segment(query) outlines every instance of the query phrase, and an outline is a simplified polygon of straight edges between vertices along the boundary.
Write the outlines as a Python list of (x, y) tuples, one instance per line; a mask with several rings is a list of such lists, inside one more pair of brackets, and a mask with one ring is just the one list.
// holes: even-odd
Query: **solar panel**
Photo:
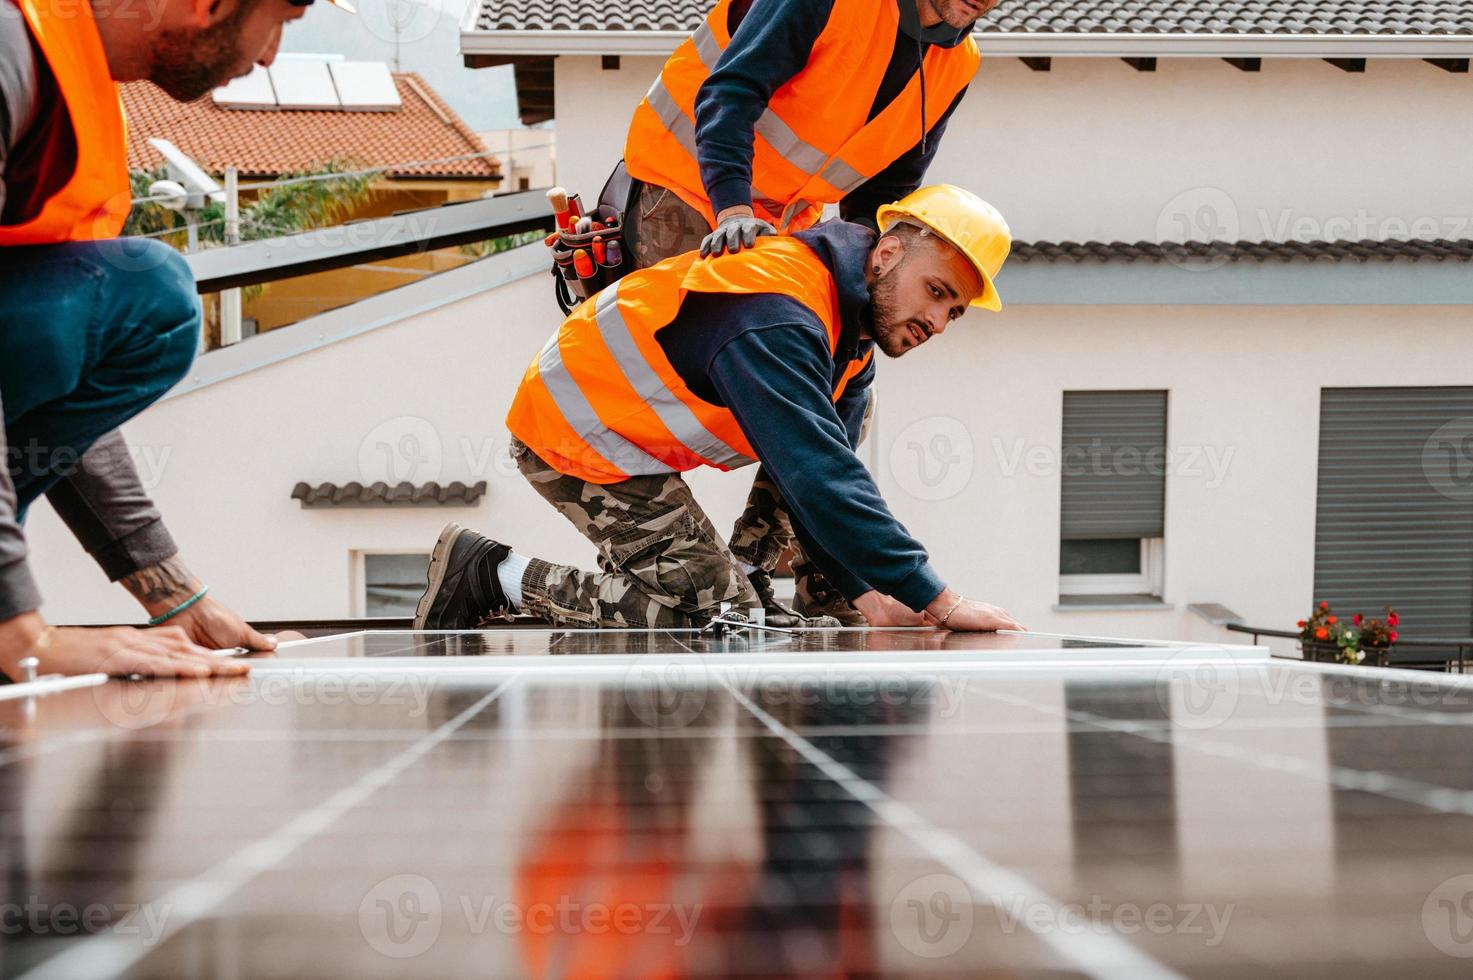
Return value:
[(268, 69), (276, 95), (278, 106), (283, 109), (340, 109), (340, 101), (327, 63), (322, 61), (286, 60), (275, 63)]
[(402, 99), (387, 65), (381, 62), (343, 61), (328, 64), (343, 109), (361, 111), (395, 111), (402, 107)]
[(215, 103), (225, 108), (240, 109), (274, 109), (277, 105), (276, 96), (268, 69), (256, 64), (249, 74), (234, 79), (226, 85), (212, 90), (212, 98)]
[(114, 682), (41, 696), (0, 698), (0, 865), (6, 976), (262, 976), (1103, 977), (1464, 977), (1473, 946), (1466, 850), (1473, 833), (1473, 684), (1465, 678), (1268, 660), (1255, 648), (1055, 637), (842, 630), (782, 635), (500, 629), (470, 633), (363, 633), (290, 644), (241, 682)]

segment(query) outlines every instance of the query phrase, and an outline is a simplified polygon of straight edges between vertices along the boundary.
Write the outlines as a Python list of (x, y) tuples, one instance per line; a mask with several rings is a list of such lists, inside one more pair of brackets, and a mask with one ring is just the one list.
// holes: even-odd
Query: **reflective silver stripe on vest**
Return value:
[[(806, 142), (771, 108), (766, 108), (755, 124), (755, 131), (765, 139), (781, 157), (808, 176), (817, 175), (829, 160), (828, 154)], [(708, 74), (714, 70), (723, 50), (707, 23), (703, 22), (692, 36), (693, 44)]]
[(810, 176), (820, 172), (829, 158), (827, 154), (802, 140), (778, 115), (769, 108), (762, 113), (755, 125), (755, 131), (764, 138), (781, 157), (798, 169)]
[(677, 103), (664, 85), (662, 77), (657, 76), (646, 96), (646, 100), (659, 118), (665, 128), (693, 158), (697, 158), (694, 124)]
[(617, 296), (619, 283), (615, 282), (599, 295), (595, 308), (595, 318), (604, 342), (625, 377), (638, 395), (656, 414), (664, 425), (681, 444), (704, 459), (728, 468), (736, 468), (756, 461), (731, 447), (705, 427), (688, 406), (673, 394), (648, 362), (636, 343), (618, 307)]
[(863, 184), (868, 178), (842, 159), (836, 157), (823, 171), (821, 178), (845, 194)]
[(648, 454), (638, 446), (609, 429), (598, 416), (582, 391), (569, 373), (561, 357), (558, 331), (543, 348), (538, 361), (539, 375), (557, 407), (573, 430), (607, 461), (629, 475), (649, 475), (672, 472), (672, 467)]
[(794, 219), (812, 206), (807, 200), (799, 199), (788, 206), (782, 215), (780, 226), (780, 231), (785, 233)]
[(708, 74), (714, 69), (724, 50), (710, 28), (708, 22), (703, 21), (697, 30), (692, 34), (691, 39), (701, 61), (706, 68)]
[[(693, 159), (698, 159), (694, 126), (663, 84), (662, 78), (658, 75), (647, 94), (646, 99), (666, 130)], [(770, 214), (775, 216), (781, 213), (783, 206), (781, 202), (763, 194), (759, 188), (754, 187), (755, 203), (763, 207)]]

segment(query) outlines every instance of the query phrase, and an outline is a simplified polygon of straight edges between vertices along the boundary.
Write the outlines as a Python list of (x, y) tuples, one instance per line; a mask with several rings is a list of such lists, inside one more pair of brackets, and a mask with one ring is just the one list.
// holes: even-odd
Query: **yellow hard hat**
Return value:
[(1010, 251), (1012, 240), (1010, 228), (998, 210), (967, 190), (947, 183), (920, 188), (899, 201), (881, 207), (878, 212), (878, 225), (882, 235), (896, 220), (909, 219), (928, 228), (968, 258), (980, 275), (985, 287), (982, 293), (970, 305), (996, 311), (1001, 310), (1001, 301), (993, 280), (1001, 268)]

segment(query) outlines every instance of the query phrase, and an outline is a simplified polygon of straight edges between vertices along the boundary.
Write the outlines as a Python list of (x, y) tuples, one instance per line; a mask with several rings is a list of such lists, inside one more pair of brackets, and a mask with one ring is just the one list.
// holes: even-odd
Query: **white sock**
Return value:
[(519, 611), (523, 601), (521, 584), (523, 575), (529, 565), (529, 558), (513, 551), (497, 566), (497, 576), (502, 589), (512, 606), (514, 612)]
[(748, 563), (739, 561), (738, 564), (745, 574), (750, 577), (757, 569), (757, 567)]

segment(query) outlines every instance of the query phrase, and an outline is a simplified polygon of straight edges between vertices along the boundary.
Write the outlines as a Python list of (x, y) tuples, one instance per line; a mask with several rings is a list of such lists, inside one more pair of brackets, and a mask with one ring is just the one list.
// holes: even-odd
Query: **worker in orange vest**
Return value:
[[(698, 247), (704, 255), (750, 247), (758, 236), (797, 231), (815, 224), (825, 204), (837, 204), (844, 219), (868, 224), (879, 207), (920, 187), (948, 121), (977, 70), (981, 54), (971, 36), (975, 23), (997, 0), (770, 0), (750, 14), (755, 0), (720, 0), (697, 31), (674, 52), (634, 114), (623, 162), (634, 182), (625, 226), (637, 265), (643, 267)], [(734, 527), (730, 542), (775, 625), (797, 625), (802, 613), (855, 626), (864, 621), (800, 552), (795, 567), (795, 610), (776, 600), (770, 577), (793, 538), (785, 507), (765, 470), (758, 472), (744, 512)]]
[[(240, 646), (267, 651), (276, 641), (251, 629), (188, 570), (140, 480), (117, 427), (155, 401), (186, 374), (200, 341), (200, 306), (190, 271), (178, 253), (156, 241), (118, 239), (131, 199), (123, 115), (116, 83), (146, 78), (184, 102), (274, 59), (284, 24), (302, 15), (313, 0), (163, 0), (145, 6), (89, 3), (85, 0), (0, 0), (0, 401), (3, 405), (5, 467), (0, 467), (0, 671), (16, 680), (23, 660), (36, 657), (40, 672), (198, 676), (244, 672), (246, 665), (212, 656), (207, 651)], [(157, 629), (54, 629), (41, 617), (41, 594), (29, 570), (23, 524), (28, 506), (43, 494), (107, 574), (134, 594)]]
[(631, 273), (578, 308), (532, 360), (508, 415), (513, 457), (532, 486), (598, 547), (601, 571), (591, 572), (521, 555), (508, 546), (451, 523), (433, 547), (427, 587), (416, 611), (416, 629), (463, 629), (516, 611), (541, 616), (562, 627), (690, 628), (704, 626), (727, 604), (751, 608), (762, 605), (745, 573), (695, 501), (681, 473), (703, 465), (728, 470), (761, 461), (792, 508), (793, 526), (807, 553), (873, 626), (930, 624), (963, 631), (1020, 628), (1004, 611), (952, 591), (931, 566), (926, 551), (891, 514), (853, 445), (872, 370), (874, 349), (897, 358), (939, 335), (970, 306), (1001, 308), (994, 280), (1011, 246), (1011, 231), (997, 210), (967, 191), (944, 184), (922, 189), (878, 211), (879, 233), (846, 221), (828, 222), (792, 237), (767, 237), (741, 252), (704, 260), (693, 251)]

